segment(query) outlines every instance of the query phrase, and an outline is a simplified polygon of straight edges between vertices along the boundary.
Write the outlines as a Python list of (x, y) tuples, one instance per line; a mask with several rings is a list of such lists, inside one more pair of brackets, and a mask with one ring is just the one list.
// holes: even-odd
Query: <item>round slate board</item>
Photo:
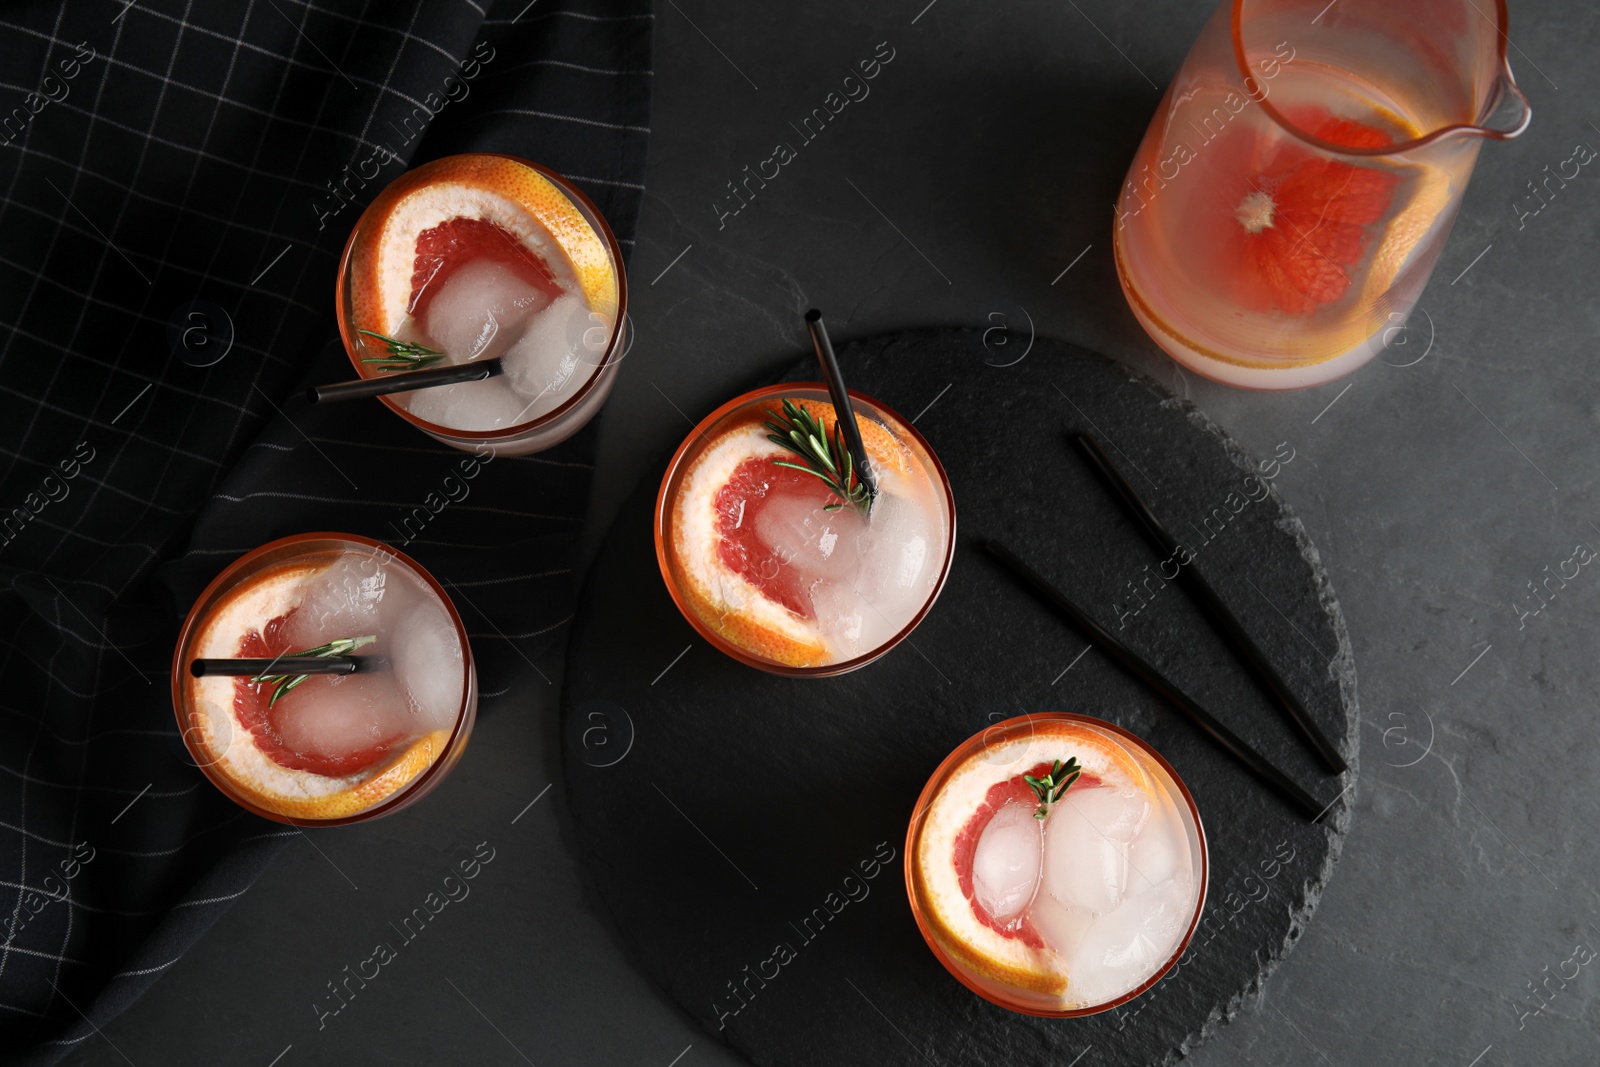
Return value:
[[(838, 679), (785, 680), (736, 664), (697, 637), (666, 595), (650, 538), (658, 472), (625, 505), (593, 568), (573, 630), (564, 694), (566, 776), (578, 842), (609, 911), (641, 964), (706, 1030), (758, 1064), (953, 1063), (1165, 1064), (1174, 1060), (1249, 996), (1303, 930), (1327, 879), (1350, 818), (1346, 779), (1329, 778), (1179, 587), (1160, 581), (1156, 557), (1067, 442), (1068, 431), (1093, 430), (1175, 534), (1199, 548), (1198, 565), (1355, 767), (1357, 743), (1355, 677), (1344, 623), (1313, 546), (1270, 482), (1295, 457), (1291, 441), (1263, 460), (1247, 455), (1193, 407), (1090, 351), (1040, 339), (1021, 361), (999, 367), (977, 331), (946, 329), (884, 335), (844, 345), (839, 355), (851, 386), (915, 420), (948, 470), (960, 514), (957, 550), (947, 585), (931, 613), (906, 642), (878, 662)], [(1134, 731), (1167, 757), (1192, 791), (1210, 840), (1211, 883), (1203, 920), (1181, 963), (1148, 993), (1121, 1008), (1079, 1020), (1046, 1020), (1011, 1014), (973, 995), (943, 969), (921, 939), (906, 901), (901, 853), (912, 805), (931, 771), (963, 739), (1006, 717), (1047, 709), (1089, 713)], [(1312, 827), (1050, 612), (976, 547), (989, 536), (1000, 538), (1333, 809)], [(809, 360), (791, 368), (790, 381), (815, 377)]]

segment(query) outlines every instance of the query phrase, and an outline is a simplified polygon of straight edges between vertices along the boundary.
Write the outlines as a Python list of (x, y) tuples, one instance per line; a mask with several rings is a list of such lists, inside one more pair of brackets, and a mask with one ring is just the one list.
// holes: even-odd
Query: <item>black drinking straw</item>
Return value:
[(1212, 624), (1232, 646), (1236, 655), (1252, 672), (1333, 774), (1343, 773), (1349, 768), (1330, 740), (1311, 718), (1307, 710), (1193, 563), (1179, 560), (1180, 545), (1092, 435), (1082, 432), (1073, 438), (1104, 482), (1139, 527), (1155, 550), (1178, 563), (1178, 577)]
[(307, 390), (306, 397), (312, 403), (359, 399), (413, 390), (487, 379), (503, 374), (503, 365), (499, 357), (464, 364), (389, 373), (379, 377), (364, 378), (332, 384), (313, 386)]
[(805, 315), (805, 321), (834, 407), (837, 424), (841, 427), (858, 478), (866, 488), (870, 499), (877, 496), (876, 480), (871, 473), (865, 449), (853, 407), (819, 309), (812, 308)]
[(282, 656), (274, 658), (197, 659), (191, 662), (190, 672), (194, 677), (216, 676), (249, 676), (345, 675), (372, 669), (383, 657), (363, 656)]
[(1040, 575), (1002, 544), (991, 540), (983, 546), (1038, 595), (1061, 613), (1079, 630), (1131, 674), (1169, 702), (1217, 745), (1313, 821), (1317, 820), (1327, 809), (1191, 698), (1181, 691), (1154, 668), (1101, 627), (1058, 588)]

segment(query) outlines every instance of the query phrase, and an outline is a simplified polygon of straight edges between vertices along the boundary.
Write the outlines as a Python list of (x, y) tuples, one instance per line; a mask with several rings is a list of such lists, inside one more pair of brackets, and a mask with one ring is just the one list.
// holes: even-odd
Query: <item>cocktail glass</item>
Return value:
[[(626, 276), (619, 247), (603, 216), (576, 186), (546, 167), (510, 156), (484, 153), (445, 157), (410, 170), (386, 187), (364, 211), (345, 247), (335, 301), (341, 337), (353, 366), (361, 377), (380, 377), (391, 371), (500, 358), (506, 370), (500, 377), (379, 397), (393, 412), (442, 443), (470, 451), (486, 446), (498, 454), (515, 455), (548, 449), (574, 434), (598, 412), (612, 387), (629, 342)], [(398, 348), (384, 338), (425, 349)]]
[(1115, 211), (1114, 246), (1121, 284), (1135, 315), (1157, 343), (1182, 365), (1222, 383), (1267, 390), (1314, 386), (1350, 372), (1400, 337), (1447, 239), (1482, 141), (1508, 139), (1525, 130), (1532, 114), (1506, 63), (1506, 9), (1503, 0), (1234, 0), (1220, 4), (1169, 87), (1130, 168)]
[[(1122, 1005), (1153, 986), (1181, 957), (1198, 923), (1209, 883), (1206, 838), (1192, 797), (1169, 763), (1138, 737), (1110, 723), (1077, 714), (1041, 713), (1005, 720), (968, 739), (940, 764), (917, 800), (904, 849), (907, 890), (915, 919), (933, 953), (951, 974), (975, 993), (1011, 1011), (1049, 1017), (1086, 1016)], [(1038, 780), (1074, 758), (1082, 772), (1039, 819), (1040, 794), (1023, 776)]]
[[(179, 634), (171, 671), (173, 704), (185, 745), (201, 772), (236, 803), (259, 816), (300, 826), (331, 826), (363, 821), (406, 808), (439, 785), (461, 756), (475, 721), (478, 687), (467, 634), (449, 598), (433, 577), (407, 556), (375, 540), (345, 533), (306, 533), (270, 542), (242, 556), (208, 585), (192, 607)], [(311, 676), (279, 693), (282, 682), (190, 673), (193, 660), (273, 657), (315, 650), (335, 641), (369, 638), (358, 653), (377, 668), (348, 676)]]
[(784, 399), (793, 400), (818, 418), (831, 435), (834, 418), (826, 387), (819, 383), (788, 383), (761, 388), (731, 400), (705, 418), (679, 447), (664, 475), (655, 510), (655, 543), (661, 572), (674, 601), (692, 626), (711, 644), (738, 661), (774, 673), (807, 677), (837, 675), (870, 663), (907, 638), (931, 608), (947, 577), (954, 547), (955, 509), (948, 479), (929, 445), (908, 421), (874, 399), (850, 392), (880, 493), (867, 519), (833, 495), (818, 477), (776, 463), (797, 458), (771, 442), (764, 422), (781, 414)]

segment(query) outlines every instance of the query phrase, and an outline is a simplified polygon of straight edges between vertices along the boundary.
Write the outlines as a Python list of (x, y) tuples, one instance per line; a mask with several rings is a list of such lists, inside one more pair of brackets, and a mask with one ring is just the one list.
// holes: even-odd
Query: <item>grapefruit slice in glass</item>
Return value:
[(409, 316), (417, 316), (450, 273), (467, 263), (484, 257), (509, 266), (526, 282), (553, 298), (563, 290), (577, 290), (591, 310), (613, 320), (618, 309), (619, 283), (606, 242), (562, 190), (531, 165), (507, 156), (472, 154), (447, 157), (408, 171), (385, 188), (367, 209), (351, 243), (349, 285), (352, 318), (357, 327), (394, 336)]
[[(813, 475), (774, 463), (795, 457), (767, 438), (765, 405), (719, 430), (687, 467), (672, 504), (671, 545), (682, 576), (680, 591), (688, 608), (710, 629), (741, 649), (777, 664), (798, 667), (821, 666), (834, 658), (819, 626), (806, 582), (791, 565), (793, 547), (770, 538), (772, 524), (763, 518), (802, 513), (831, 526), (822, 536), (846, 544), (864, 521), (848, 508), (824, 512), (839, 500)], [(858, 417), (864, 445), (874, 468), (888, 475), (908, 476), (921, 465), (887, 428), (870, 418)], [(794, 402), (818, 420), (829, 435), (836, 421), (831, 403), (799, 398)]]
[[(243, 801), (292, 820), (318, 821), (344, 818), (363, 812), (401, 791), (437, 761), (450, 744), (451, 730), (433, 729), (421, 732), (385, 729), (375, 722), (371, 743), (328, 756), (292, 744), (295, 716), (302, 712), (313, 715), (332, 679), (313, 677), (270, 707), (272, 685), (252, 683), (248, 677), (208, 676), (187, 679), (191, 716), (184, 735), (202, 766), (224, 778)], [(201, 624), (192, 642), (192, 658), (270, 657), (292, 651), (282, 634), (297, 609), (306, 583), (326, 568), (323, 564), (293, 564), (270, 569), (233, 591)], [(405, 698), (395, 689), (391, 698), (404, 702)]]
[[(1002, 985), (1064, 1002), (1070, 999), (1071, 978), (1065, 958), (1050, 943), (1049, 930), (1040, 930), (1040, 912), (1051, 905), (1042, 890), (1008, 923), (999, 922), (987, 912), (974, 885), (974, 859), (985, 831), (1007, 805), (1020, 805), (1031, 813), (1039, 802), (1022, 776), (1048, 774), (1054, 760), (1076, 757), (1084, 770), (1066, 795), (1110, 784), (1155, 798), (1155, 784), (1128, 752), (1093, 731), (1064, 729), (1043, 720), (1025, 739), (975, 753), (955, 769), (928, 808), (915, 843), (913, 885), (929, 932), (949, 956), (976, 975)], [(1067, 811), (1056, 811), (1050, 817), (1072, 818)], [(1045, 819), (1044, 835), (1050, 834), (1050, 819)]]

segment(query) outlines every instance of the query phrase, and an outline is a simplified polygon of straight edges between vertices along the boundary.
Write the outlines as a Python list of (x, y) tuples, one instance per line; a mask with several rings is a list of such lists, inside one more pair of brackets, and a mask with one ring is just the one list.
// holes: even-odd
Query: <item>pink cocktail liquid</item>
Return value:
[(1131, 166), (1116, 209), (1114, 243), (1121, 284), (1135, 314), (1154, 339), (1181, 364), (1217, 381), (1259, 389), (1297, 388), (1326, 382), (1363, 364), (1401, 336), (1448, 235), (1483, 137), (1516, 134), (1473, 125), (1515, 91), (1509, 77), (1472, 79), (1475, 62), (1489, 68), (1498, 39), (1494, 23), (1449, 0), (1423, 0), (1427, 23), (1411, 26), (1371, 0), (1335, 6), (1314, 21), (1301, 3), (1263, 0), (1222, 5), (1169, 88)]

